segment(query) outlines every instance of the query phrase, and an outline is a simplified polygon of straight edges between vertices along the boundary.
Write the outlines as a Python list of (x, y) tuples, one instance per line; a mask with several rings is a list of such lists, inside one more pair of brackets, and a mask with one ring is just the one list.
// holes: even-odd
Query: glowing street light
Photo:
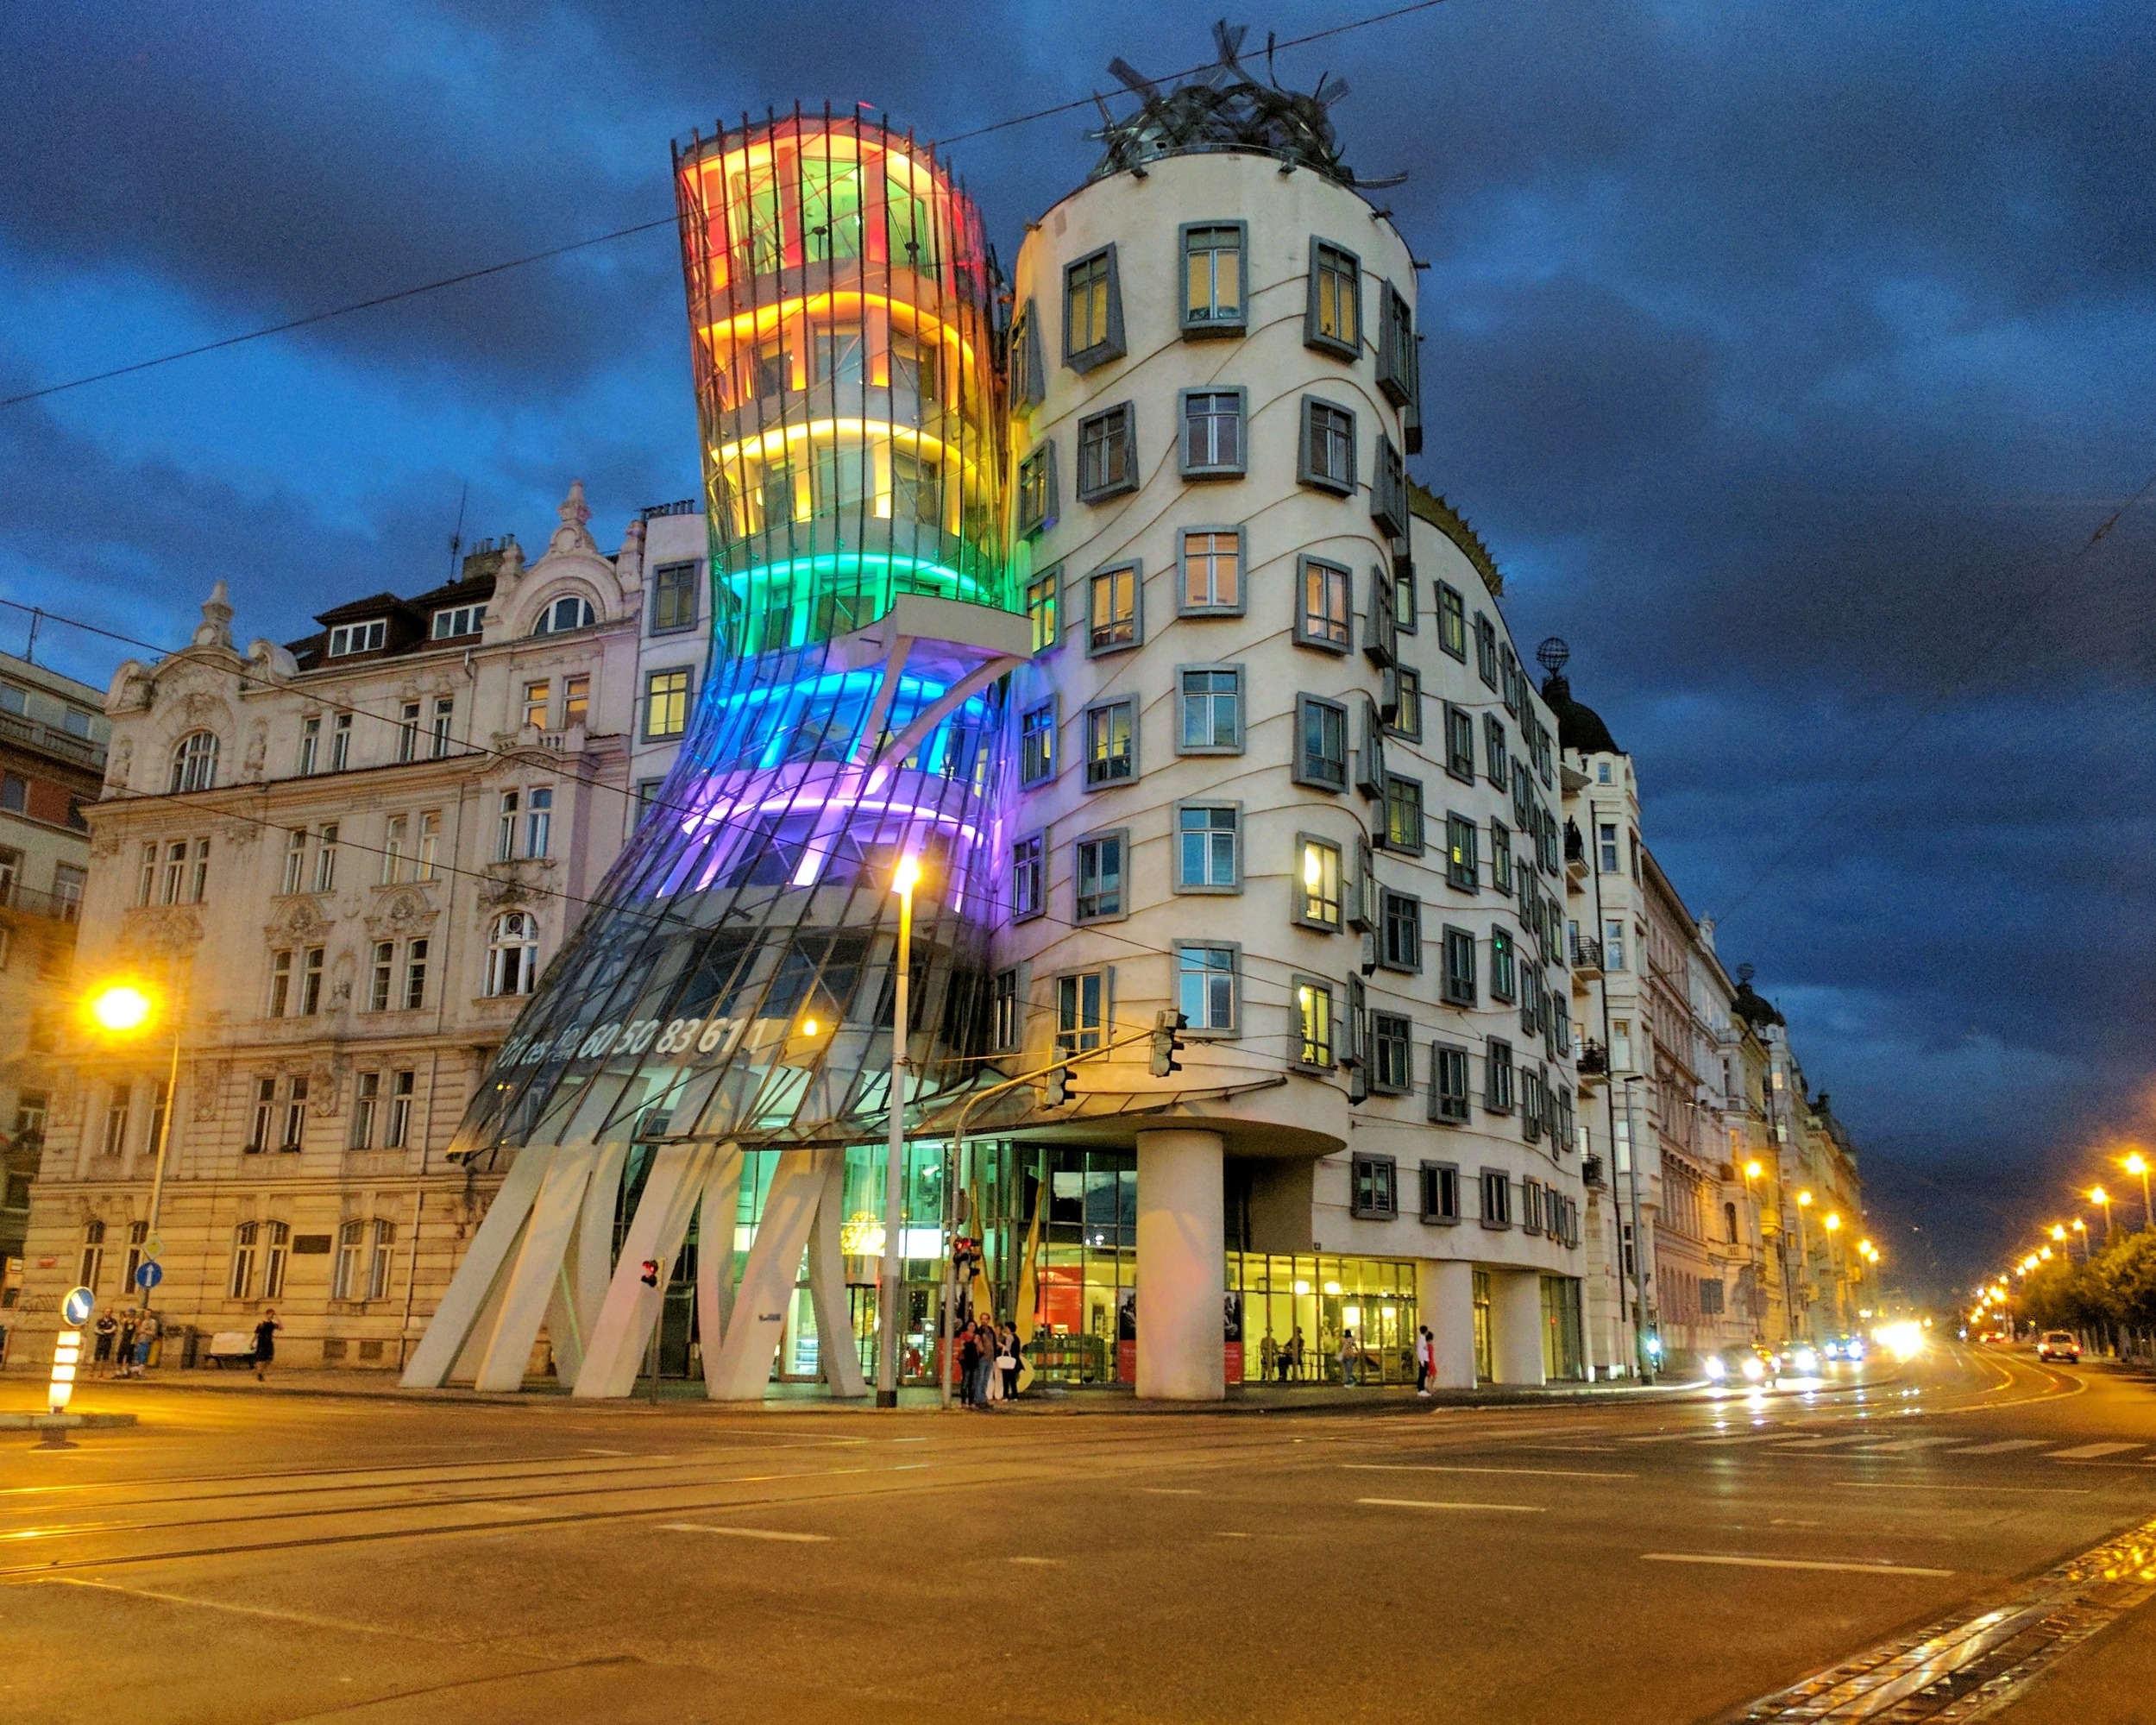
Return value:
[[(154, 1150), (154, 1173), (144, 1235), (143, 1262), (154, 1264), (161, 1251), (159, 1227), (162, 1189), (173, 1118), (178, 1110), (177, 1091), (180, 1055), (183, 994), (176, 986), (164, 1006), (171, 1024), (172, 1037), (163, 1109), (160, 1112)], [(146, 1035), (153, 1026), (160, 1004), (146, 985), (135, 979), (116, 979), (95, 990), (85, 1001), (90, 1021), (108, 1037), (130, 1040)], [(145, 1312), (150, 1307), (147, 1289), (156, 1287), (155, 1276), (146, 1285)]]
[(2111, 1198), (2102, 1186), (2091, 1187), (2086, 1195), (2090, 1201), (2102, 1207), (2104, 1217), (2104, 1230), (2108, 1247), (2112, 1233), (2112, 1221), (2110, 1210)]
[(894, 1019), (891, 1049), (883, 1238), (878, 1318), (879, 1344), (876, 1404), (880, 1409), (897, 1407), (902, 1218), (902, 1184), (905, 1136), (906, 1078), (910, 1019), (909, 980), (914, 892), (922, 877), (918, 858), (909, 853), (901, 858), (894, 872), (893, 888), (900, 898), (900, 923), (896, 951)]
[(152, 997), (142, 988), (132, 983), (116, 983), (106, 986), (90, 998), (89, 1010), (91, 1018), (99, 1028), (111, 1034), (124, 1035), (138, 1032), (146, 1026), (154, 1009)]
[(2150, 1191), (2151, 1184), (2151, 1162), (2138, 1149), (2129, 1153), (2123, 1160), (2122, 1166), (2127, 1173), (2138, 1176), (2142, 1183), (2144, 1193), (2144, 1231), (2156, 1224), (2156, 1212), (2152, 1212)]

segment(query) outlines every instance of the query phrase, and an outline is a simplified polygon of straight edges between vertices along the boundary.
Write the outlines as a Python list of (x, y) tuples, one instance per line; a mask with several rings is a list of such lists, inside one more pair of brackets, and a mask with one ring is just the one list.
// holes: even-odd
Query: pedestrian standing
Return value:
[(273, 1359), (275, 1338), (282, 1327), (273, 1308), (266, 1308), (261, 1319), (254, 1328), (254, 1359), (258, 1382), (266, 1381), (266, 1370)]
[(1022, 1359), (1021, 1345), (1015, 1325), (1004, 1326), (1002, 1334), (1001, 1349), (996, 1363), (1003, 1378), (1002, 1400), (1015, 1401), (1018, 1392), (1018, 1379)]
[(1299, 1379), (1302, 1374), (1305, 1350), (1304, 1338), (1299, 1325), (1295, 1325), (1285, 1350), (1286, 1369), (1282, 1375), (1284, 1382), (1291, 1377)]
[(118, 1324), (109, 1305), (100, 1314), (94, 1326), (95, 1339), (93, 1365), (97, 1367), (110, 1368)]
[(1355, 1368), (1357, 1351), (1353, 1329), (1343, 1327), (1338, 1350), (1342, 1383), (1347, 1387), (1356, 1384)]
[(141, 1316), (135, 1330), (134, 1376), (139, 1378), (145, 1376), (150, 1353), (159, 1333), (158, 1321), (154, 1313), (146, 1311)]
[(1427, 1325), (1419, 1326), (1415, 1345), (1415, 1355), (1417, 1374), (1417, 1394), (1427, 1398), (1430, 1394), (1434, 1381), (1434, 1337)]
[(133, 1357), (136, 1322), (135, 1313), (131, 1307), (123, 1310), (117, 1322), (113, 1352), (115, 1376), (129, 1376)]
[(981, 1342), (978, 1329), (970, 1319), (960, 1332), (959, 1358), (961, 1373), (962, 1401), (968, 1407), (977, 1406), (981, 1354)]

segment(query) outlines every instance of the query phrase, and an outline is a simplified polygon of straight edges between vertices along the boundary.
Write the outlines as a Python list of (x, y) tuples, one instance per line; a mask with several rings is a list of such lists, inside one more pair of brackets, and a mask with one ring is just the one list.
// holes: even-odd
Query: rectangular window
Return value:
[(1184, 892), (1231, 892), (1241, 891), (1240, 804), (1179, 804), (1176, 810), (1177, 833), (1176, 890)]
[(390, 1005), (394, 955), (394, 942), (384, 941), (374, 942), (372, 950), (372, 966), (368, 1010), (387, 1011)]
[(1471, 931), (1449, 926), (1443, 930), (1444, 967), (1443, 997), (1449, 1004), (1472, 1007), (1477, 1004), (1476, 942)]
[(1088, 652), (1097, 653), (1135, 646), (1140, 641), (1141, 576), (1137, 564), (1128, 563), (1097, 571), (1088, 579)]
[(332, 771), (347, 771), (350, 764), (353, 715), (349, 711), (335, 715), (332, 728), (330, 768)]
[(246, 1147), (248, 1151), (262, 1152), (269, 1149), (273, 1128), (276, 1082), (273, 1078), (264, 1077), (257, 1080), (249, 1136)]
[(1509, 931), (1499, 927), (1493, 927), (1491, 940), (1490, 992), (1493, 1000), (1510, 1004), (1517, 998), (1518, 979), (1517, 947), (1514, 938)]
[(1329, 790), (1345, 790), (1348, 782), (1348, 727), (1346, 708), (1340, 703), (1310, 696), (1298, 696), (1298, 745), (1295, 778), (1299, 783)]
[(286, 1080), (283, 1126), (279, 1143), (280, 1151), (299, 1151), (303, 1146), (309, 1083), (306, 1075), (293, 1075)]
[(1475, 777), (1475, 740), (1473, 718), (1466, 709), (1449, 702), (1444, 704), (1445, 750), (1447, 771), (1453, 777), (1468, 784), (1474, 783)]
[(1459, 590), (1441, 581), (1436, 583), (1438, 614), (1438, 638), (1441, 650), (1464, 664), (1467, 655), (1464, 601)]
[[(136, 903), (146, 907), (154, 902), (159, 868), (160, 847), (154, 840), (141, 846)], [(11, 903), (21, 871), (21, 853), (10, 851), (6, 853), (9, 865), (4, 890), (0, 891), (0, 902)]]
[(1103, 969), (1061, 976), (1057, 979), (1057, 1053), (1069, 1055), (1091, 1051), (1101, 1048), (1105, 1033), (1109, 973)]
[(1348, 569), (1308, 556), (1299, 558), (1299, 584), (1301, 601), (1298, 614), (1297, 638), (1299, 643), (1342, 653), (1349, 649), (1352, 621), (1352, 582)]
[(437, 697), (434, 704), (431, 736), (431, 752), (433, 759), (445, 758), (450, 752), (455, 707), (454, 697)]
[(409, 816), (399, 815), (388, 817), (385, 823), (381, 859), (380, 885), (396, 885), (403, 878), (409, 833)]
[(1470, 1119), (1469, 1054), (1466, 1047), (1436, 1042), (1432, 1046), (1432, 1086), (1429, 1115), (1432, 1121), (1460, 1124)]
[(1183, 614), (1241, 614), (1244, 607), (1241, 534), (1240, 529), (1194, 529), (1183, 532), (1180, 540), (1180, 602)]
[(1018, 462), (1015, 495), (1015, 532), (1021, 538), (1038, 534), (1055, 526), (1058, 512), (1053, 443), (1045, 441)]
[(381, 649), (386, 639), (386, 620), (375, 620), (365, 622), (336, 626), (330, 631), (327, 656), (333, 658)]
[(384, 1149), (404, 1149), (408, 1143), (414, 1093), (415, 1073), (409, 1069), (391, 1073), (391, 1091), (387, 1129), (384, 1135)]
[(438, 878), (438, 857), (442, 825), (441, 811), (423, 811), (419, 817), (419, 834), (415, 878), (424, 882)]
[(1313, 237), (1311, 242), (1309, 286), (1305, 332), (1305, 344), (1352, 362), (1359, 356), (1360, 324), (1360, 285), (1359, 260), (1345, 249)]
[(335, 891), (339, 835), (339, 827), (331, 822), (320, 828), (317, 836), (312, 891), (317, 893), (327, 893)]
[(525, 727), (542, 730), (546, 729), (550, 703), (550, 682), (546, 680), (525, 683), (524, 689), (522, 721)]
[(656, 635), (693, 628), (698, 619), (698, 563), (687, 562), (661, 565), (654, 571), (651, 633)]
[(1424, 847), (1423, 787), (1418, 780), (1388, 774), (1385, 783), (1386, 827), (1385, 841), (1387, 849), (1410, 854), (1421, 855)]
[(1239, 1029), (1238, 998), (1238, 949), (1232, 945), (1178, 944), (1176, 950), (1177, 976), (1177, 1004), (1190, 1030), (1215, 1035), (1234, 1035)]
[(1074, 920), (1080, 922), (1120, 918), (1125, 914), (1124, 863), (1128, 834), (1118, 832), (1079, 840), (1075, 846), (1074, 888)]
[(1231, 666), (1182, 667), (1178, 673), (1179, 702), (1179, 752), (1184, 753), (1239, 753), (1242, 747), (1242, 677), (1241, 667)]
[(514, 859), (518, 818), (521, 805), (521, 792), (513, 790), (500, 793), (495, 861), (506, 861)]
[(1604, 967), (1608, 971), (1621, 972), (1627, 968), (1625, 949), (1625, 923), (1620, 919), (1606, 920), (1604, 926), (1603, 957)]
[(1245, 471), (1243, 424), (1245, 407), (1242, 389), (1187, 390), (1182, 395), (1183, 429), (1180, 454), (1182, 475), (1191, 478), (1241, 476)]
[(1299, 867), (1296, 886), (1297, 922), (1330, 932), (1337, 932), (1342, 926), (1342, 853), (1338, 845), (1307, 835), (1298, 837)]
[(1077, 496), (1081, 502), (1095, 502), (1136, 489), (1138, 482), (1135, 432), (1135, 407), (1125, 402), (1078, 421)]
[(1496, 630), (1487, 616), (1478, 611), (1474, 621), (1478, 673), (1484, 683), (1493, 690), (1499, 687), (1499, 679)]
[(1130, 697), (1086, 709), (1084, 716), (1084, 784), (1089, 790), (1131, 782), (1136, 776), (1136, 699)]
[(1022, 413), (1039, 405), (1045, 396), (1046, 368), (1035, 302), (1029, 298), (1014, 316), (1009, 332), (1009, 358), (1010, 399), (1013, 410)]
[(1423, 737), (1422, 711), (1423, 697), (1419, 673), (1405, 665), (1393, 667), (1391, 672), (1394, 713), (1387, 727), (1392, 733), (1408, 740), (1419, 743)]
[(104, 1121), (102, 1152), (108, 1158), (125, 1155), (131, 1107), (131, 1086), (128, 1082), (114, 1082), (110, 1087), (108, 1105)]
[(565, 677), (563, 683), (563, 728), (570, 729), (588, 724), (591, 678), (588, 673)]
[(1082, 374), (1122, 356), (1125, 350), (1116, 248), (1111, 244), (1067, 266), (1065, 272), (1065, 362)]
[(319, 1012), (326, 950), (319, 946), (303, 950), (297, 1011), (303, 1016), (312, 1016)]
[(293, 954), (289, 948), (273, 952), (266, 1015), (273, 1018), (286, 1016), (290, 1009), (293, 961)]
[(1031, 630), (1032, 651), (1036, 654), (1053, 649), (1059, 642), (1059, 596), (1060, 569), (1058, 565), (1033, 576), (1025, 588), (1025, 608)]
[(1030, 786), (1047, 783), (1053, 778), (1057, 768), (1056, 755), (1057, 715), (1056, 703), (1053, 699), (1026, 710), (1021, 716), (1021, 785)]
[(366, 1298), (371, 1301), (386, 1298), (389, 1293), (393, 1264), (395, 1224), (386, 1218), (375, 1218), (370, 1227), (370, 1247), (367, 1273)]
[(186, 865), (189, 846), (185, 840), (168, 841), (166, 846), (159, 897), (159, 902), (165, 904), (173, 904), (180, 902), (186, 878)]
[(526, 800), (525, 856), (535, 859), (544, 858), (550, 853), (551, 811), (554, 793), (550, 787), (534, 787), (529, 790)]
[(378, 1072), (355, 1073), (353, 1113), (347, 1148), (362, 1151), (372, 1147), (379, 1107), (381, 1074)]
[(686, 734), (692, 672), (688, 667), (653, 670), (646, 675), (645, 688), (644, 740), (650, 741), (668, 740)]
[(1421, 1219), (1426, 1223), (1453, 1224), (1460, 1220), (1458, 1168), (1453, 1164), (1425, 1162), (1420, 1168)]
[(412, 762), (417, 756), (421, 704), (417, 702), (401, 702), (394, 759), (400, 764)]
[(1301, 483), (1342, 495), (1352, 494), (1356, 485), (1355, 419), (1352, 412), (1314, 398), (1304, 397), (1298, 478)]
[(1336, 1065), (1334, 995), (1330, 984), (1311, 979), (1297, 978), (1293, 985), (1298, 1036), (1296, 1062), (1307, 1069), (1329, 1071)]
[(1493, 1037), (1487, 1039), (1486, 1046), (1486, 1078), (1484, 1106), (1493, 1112), (1509, 1112), (1515, 1105), (1515, 1070), (1512, 1047), (1508, 1041)]
[(1385, 890), (1381, 891), (1380, 961), (1386, 968), (1418, 973), (1421, 967), (1421, 902), (1411, 895)]
[(1182, 230), (1184, 292), (1181, 323), (1185, 334), (1207, 335), (1239, 332), (1246, 324), (1246, 229), (1241, 222), (1185, 225)]
[(1446, 873), (1449, 885), (1467, 892), (1478, 891), (1480, 876), (1478, 849), (1479, 829), (1474, 822), (1458, 814), (1447, 814), (1447, 845)]
[(1021, 1046), (1023, 1036), (1022, 1009), (1019, 988), (1019, 973), (1015, 967), (996, 972), (991, 980), (991, 1048), (997, 1051), (1012, 1051)]
[(1045, 911), (1045, 838), (1036, 832), (1019, 838), (1013, 845), (1012, 914), (1015, 921), (1040, 916)]
[(415, 1010), (424, 1008), (429, 946), (427, 939), (416, 939), (407, 942), (404, 985), (402, 998), (404, 1010)]
[(438, 611), (434, 614), (431, 621), (431, 637), (437, 640), (444, 640), (481, 633), (483, 625), (485, 608), (483, 605), (474, 604)]
[(319, 715), (311, 715), (303, 719), (297, 770), (300, 776), (310, 776), (317, 771), (321, 729), (321, 721)]
[(1380, 431), (1377, 439), (1371, 491), (1371, 513), (1373, 523), (1388, 540), (1399, 540), (1407, 537), (1408, 507), (1407, 476), (1402, 456), (1389, 438)]
[(1512, 1225), (1512, 1216), (1510, 1178), (1503, 1170), (1485, 1168), (1480, 1174), (1481, 1223), (1487, 1228), (1506, 1228)]
[(1417, 399), (1419, 377), (1418, 350), (1413, 328), (1412, 312), (1403, 295), (1387, 281), (1381, 289), (1380, 335), (1377, 355), (1377, 381), (1380, 389), (1395, 406), (1406, 408)]
[(1502, 792), (1508, 788), (1508, 742), (1504, 723), (1495, 714), (1485, 715), (1484, 724), (1485, 762), (1486, 776), (1492, 785)]
[(1387, 1220), (1397, 1213), (1396, 1189), (1397, 1165), (1393, 1158), (1356, 1155), (1351, 1158), (1351, 1212), (1357, 1217)]
[(1372, 1017), (1372, 1089), (1380, 1094), (1405, 1095), (1411, 1088), (1412, 1021), (1402, 1015), (1376, 1011)]
[(1396, 629), (1398, 633), (1412, 635), (1418, 632), (1418, 601), (1413, 566), (1411, 559), (1403, 555), (1393, 559), (1392, 574)]
[(1619, 855), (1616, 825), (1610, 823), (1600, 823), (1598, 827), (1598, 850), (1599, 872), (1616, 874), (1619, 868)]

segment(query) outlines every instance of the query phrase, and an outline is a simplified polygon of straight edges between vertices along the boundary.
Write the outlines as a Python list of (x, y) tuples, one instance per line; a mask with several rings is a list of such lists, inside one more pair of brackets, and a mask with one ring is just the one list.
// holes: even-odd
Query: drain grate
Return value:
[(2009, 1703), (2042, 1670), (2119, 1616), (2156, 1594), (2156, 1520), (2152, 1520), (2059, 1564), (2017, 1587), (2005, 1601), (1979, 1610), (1961, 1612), (1880, 1645), (1762, 1699), (1729, 1719), (1747, 1725), (1797, 1725), (1797, 1722), (1864, 1722), (1866, 1725), (1970, 1725)]

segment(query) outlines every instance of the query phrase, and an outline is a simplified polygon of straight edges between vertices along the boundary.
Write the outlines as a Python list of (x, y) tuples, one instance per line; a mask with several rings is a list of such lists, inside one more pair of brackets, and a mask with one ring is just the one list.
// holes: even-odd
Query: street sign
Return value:
[(143, 1256), (148, 1259), (161, 1259), (163, 1244), (161, 1236), (152, 1232), (143, 1244)]
[(163, 1272), (160, 1264), (154, 1259), (147, 1259), (137, 1266), (135, 1277), (137, 1287), (145, 1293), (154, 1290), (162, 1280)]
[(88, 1321), (95, 1305), (95, 1297), (91, 1288), (77, 1286), (64, 1297), (61, 1308), (65, 1320), (70, 1328), (79, 1328)]

